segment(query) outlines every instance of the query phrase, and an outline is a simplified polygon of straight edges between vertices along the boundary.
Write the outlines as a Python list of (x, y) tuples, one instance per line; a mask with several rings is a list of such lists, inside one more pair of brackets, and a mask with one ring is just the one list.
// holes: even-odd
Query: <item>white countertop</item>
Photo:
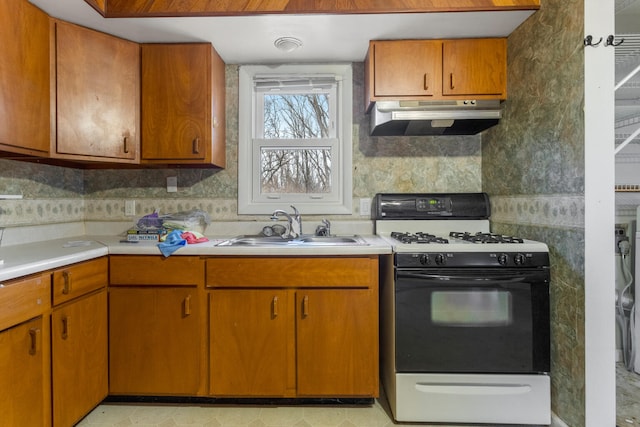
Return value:
[[(0, 260), (4, 260), (0, 267), (0, 282), (19, 277), (111, 254), (136, 255), (162, 255), (155, 242), (126, 243), (122, 241), (122, 236), (92, 236), (84, 235), (65, 239), (58, 239), (12, 246), (0, 247)], [(390, 245), (377, 235), (362, 236), (369, 245), (355, 246), (277, 246), (243, 247), (215, 246), (229, 237), (210, 238), (209, 242), (187, 245), (174, 252), (171, 256), (197, 255), (208, 256), (219, 255), (278, 256), (366, 255), (387, 254), (393, 253)]]
[(108, 255), (108, 247), (95, 240), (80, 237), (71, 239), (59, 239), (21, 245), (16, 245), (4, 247), (0, 247), (0, 259), (4, 261), (0, 266), (0, 282), (18, 277), (36, 273), (103, 256)]

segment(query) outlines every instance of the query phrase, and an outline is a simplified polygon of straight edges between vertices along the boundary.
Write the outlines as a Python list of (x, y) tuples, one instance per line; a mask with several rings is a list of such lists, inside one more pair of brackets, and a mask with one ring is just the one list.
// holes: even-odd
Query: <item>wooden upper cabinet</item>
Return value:
[(178, 164), (225, 167), (225, 64), (210, 43), (188, 44), (142, 44), (142, 163), (167, 164)]
[(507, 44), (505, 38), (491, 39), (447, 40), (443, 42), (443, 74), (444, 78), (443, 95), (494, 95), (502, 99), (506, 98), (506, 81), (507, 69), (506, 54)]
[(50, 49), (49, 18), (44, 12), (24, 0), (0, 1), (0, 38), (3, 42), (0, 51), (0, 150), (28, 155), (44, 156), (48, 154), (51, 135), (50, 112)]
[(62, 21), (55, 21), (56, 53), (57, 115), (57, 138), (52, 142), (51, 157), (79, 160), (137, 163), (139, 158), (140, 63), (139, 44)]
[(374, 50), (375, 60), (373, 64), (374, 68), (374, 94), (378, 97), (387, 96), (391, 97), (412, 95), (425, 96), (436, 96), (441, 95), (442, 70), (440, 66), (442, 53), (442, 43), (438, 41), (409, 40), (402, 43), (387, 41), (376, 42), (372, 45)]
[(365, 64), (365, 83), (366, 109), (369, 109), (374, 101), (389, 100), (423, 100), (506, 99), (507, 43), (505, 37), (485, 39), (422, 40), (371, 41)]

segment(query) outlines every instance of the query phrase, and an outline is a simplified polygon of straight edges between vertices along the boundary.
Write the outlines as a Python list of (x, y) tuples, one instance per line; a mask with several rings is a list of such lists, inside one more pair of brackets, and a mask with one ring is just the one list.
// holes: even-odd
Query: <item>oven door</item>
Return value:
[(397, 372), (460, 373), (541, 373), (550, 371), (549, 280), (549, 269), (433, 269), (397, 268), (395, 287), (395, 363)]

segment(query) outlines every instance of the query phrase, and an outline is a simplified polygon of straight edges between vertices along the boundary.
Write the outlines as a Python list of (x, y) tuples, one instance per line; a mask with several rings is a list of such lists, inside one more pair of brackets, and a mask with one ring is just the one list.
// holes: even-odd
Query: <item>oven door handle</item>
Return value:
[(476, 275), (464, 275), (442, 274), (432, 274), (408, 272), (398, 273), (398, 277), (435, 281), (440, 283), (445, 282), (451, 283), (452, 282), (463, 281), (467, 283), (470, 282), (480, 282), (484, 283), (488, 282), (509, 283), (519, 283), (528, 279), (528, 276), (513, 275), (507, 276), (485, 275), (480, 276)]

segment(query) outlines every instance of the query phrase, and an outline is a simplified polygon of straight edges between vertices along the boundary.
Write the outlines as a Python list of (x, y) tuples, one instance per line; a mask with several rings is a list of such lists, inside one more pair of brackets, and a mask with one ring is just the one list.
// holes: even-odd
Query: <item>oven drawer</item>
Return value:
[(547, 425), (551, 423), (550, 391), (550, 379), (548, 375), (475, 375), (453, 374), (396, 374), (396, 394), (390, 398), (396, 421), (460, 423), (521, 424)]

